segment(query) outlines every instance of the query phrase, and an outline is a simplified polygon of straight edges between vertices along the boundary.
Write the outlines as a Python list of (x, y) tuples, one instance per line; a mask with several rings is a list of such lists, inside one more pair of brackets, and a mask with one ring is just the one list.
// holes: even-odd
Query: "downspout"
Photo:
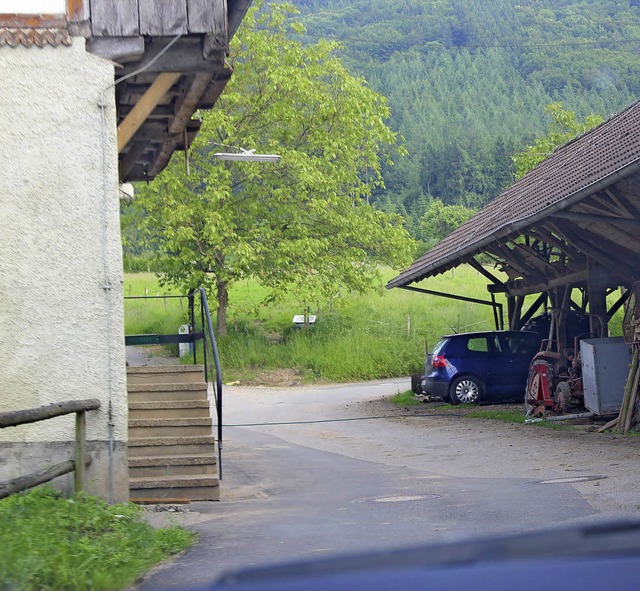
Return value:
[(115, 426), (113, 412), (113, 354), (111, 345), (113, 336), (113, 313), (111, 305), (112, 300), (111, 293), (112, 289), (110, 275), (109, 255), (107, 246), (109, 223), (109, 193), (106, 179), (108, 171), (106, 149), (105, 91), (101, 92), (99, 107), (101, 111), (101, 134), (103, 167), (102, 174), (103, 203), (102, 208), (103, 219), (102, 246), (103, 268), (104, 277), (103, 286), (107, 316), (107, 332), (106, 339), (108, 350), (107, 377), (108, 399), (108, 476), (109, 500), (112, 504), (115, 500), (114, 489), (114, 430)]

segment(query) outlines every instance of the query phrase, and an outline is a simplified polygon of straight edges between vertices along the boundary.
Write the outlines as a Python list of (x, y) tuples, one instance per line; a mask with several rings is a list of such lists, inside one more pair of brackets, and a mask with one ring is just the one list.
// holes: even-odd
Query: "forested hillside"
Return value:
[(366, 77), (373, 89), (388, 97), (392, 113), (391, 126), (404, 136), (409, 155), (396, 160), (396, 165), (385, 170), (386, 189), (373, 195), (379, 207), (406, 215), (413, 233), (421, 239), (418, 220), (431, 199), (478, 208), (500, 192), (513, 178), (511, 155), (529, 145), (535, 136), (545, 134), (549, 120), (544, 106), (557, 100), (580, 117), (596, 112), (606, 118), (640, 97), (640, 0), (385, 0), (294, 0), (310, 41), (325, 38), (339, 41), (345, 46), (340, 56), (352, 72)]

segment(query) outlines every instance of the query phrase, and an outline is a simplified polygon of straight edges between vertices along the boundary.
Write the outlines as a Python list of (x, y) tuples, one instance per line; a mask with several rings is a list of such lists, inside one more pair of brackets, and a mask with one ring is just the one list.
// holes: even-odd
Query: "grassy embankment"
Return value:
[(0, 500), (0, 589), (27, 591), (44, 590), (60, 590), (91, 591), (123, 589), (130, 585), (150, 568), (168, 556), (182, 551), (195, 541), (196, 534), (177, 527), (154, 529), (144, 521), (141, 508), (131, 504), (109, 504), (94, 497), (86, 496), (66, 499), (48, 488), (41, 488)]
[[(396, 289), (387, 291), (382, 285), (363, 295), (352, 294), (332, 303), (319, 301), (309, 312), (318, 316), (317, 324), (307, 331), (293, 328), (292, 321), (293, 315), (303, 313), (302, 305), (290, 300), (254, 310), (266, 293), (255, 282), (247, 281), (232, 287), (228, 317), (228, 335), (218, 341), (225, 381), (255, 379), (261, 372), (285, 368), (295, 371), (307, 381), (324, 380), (342, 382), (404, 376), (420, 371), (423, 363), (425, 339), (431, 347), (444, 334), (456, 331), (493, 329), (493, 319), (490, 307)], [(125, 306), (126, 334), (175, 332), (187, 319), (187, 300), (127, 300)], [(488, 299), (485, 279), (473, 269), (460, 268), (430, 280), (427, 288), (444, 292)], [(159, 287), (153, 274), (126, 274), (124, 295), (152, 295), (177, 292)], [(391, 270), (384, 275), (385, 281), (395, 276)]]

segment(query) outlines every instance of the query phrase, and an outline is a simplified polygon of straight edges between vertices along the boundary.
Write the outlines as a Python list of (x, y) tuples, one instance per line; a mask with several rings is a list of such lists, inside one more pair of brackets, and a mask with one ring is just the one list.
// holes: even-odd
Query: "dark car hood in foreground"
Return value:
[(608, 589), (619, 591), (634, 591), (640, 588), (640, 521), (618, 521), (575, 526), (559, 529), (435, 545), (385, 552), (379, 552), (246, 570), (228, 574), (207, 590), (232, 591), (320, 591), (338, 590), (351, 591), (415, 591), (419, 590), (474, 591), (482, 590), (501, 591), (565, 591), (574, 589), (582, 591), (602, 591)]

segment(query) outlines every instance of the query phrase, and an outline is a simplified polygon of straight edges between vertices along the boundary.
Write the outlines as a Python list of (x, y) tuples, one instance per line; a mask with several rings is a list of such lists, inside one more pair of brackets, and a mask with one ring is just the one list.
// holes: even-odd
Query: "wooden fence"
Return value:
[(86, 467), (91, 463), (91, 458), (86, 455), (86, 412), (100, 408), (100, 401), (96, 399), (66, 401), (30, 409), (0, 413), (0, 428), (9, 427), (36, 422), (72, 413), (76, 413), (75, 432), (75, 459), (66, 461), (36, 472), (0, 484), (0, 499), (46, 482), (67, 473), (74, 472), (74, 488), (75, 494), (84, 491), (86, 483)]

